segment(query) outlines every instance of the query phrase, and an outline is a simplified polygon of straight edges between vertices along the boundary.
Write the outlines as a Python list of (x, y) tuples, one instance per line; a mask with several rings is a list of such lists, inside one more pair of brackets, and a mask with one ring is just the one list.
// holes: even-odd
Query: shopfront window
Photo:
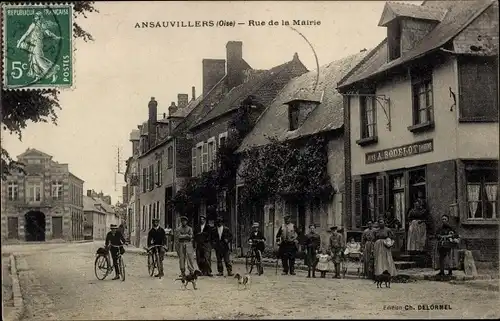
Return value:
[(468, 219), (475, 220), (496, 219), (499, 217), (498, 202), (498, 174), (496, 170), (492, 169), (482, 169), (474, 168), (466, 171), (467, 189)]

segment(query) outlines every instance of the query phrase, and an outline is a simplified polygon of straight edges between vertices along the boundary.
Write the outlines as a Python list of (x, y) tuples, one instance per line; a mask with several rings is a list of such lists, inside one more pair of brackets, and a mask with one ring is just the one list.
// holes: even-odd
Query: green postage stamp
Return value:
[(10, 4), (2, 5), (3, 23), (3, 68), (2, 68), (4, 88), (12, 90), (20, 89), (27, 90), (72, 88), (74, 79), (73, 52), (73, 8), (71, 4), (38, 4), (23, 3), (19, 4)]

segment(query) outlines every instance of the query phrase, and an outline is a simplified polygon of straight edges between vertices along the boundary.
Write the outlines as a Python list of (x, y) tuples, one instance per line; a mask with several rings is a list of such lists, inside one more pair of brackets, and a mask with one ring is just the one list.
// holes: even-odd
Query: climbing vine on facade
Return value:
[(331, 199), (334, 190), (327, 172), (328, 154), (326, 142), (323, 137), (316, 136), (309, 139), (306, 143), (301, 145), (296, 142), (284, 142), (269, 137), (270, 143), (264, 146), (251, 150), (245, 154), (242, 169), (239, 174), (245, 182), (245, 187), (241, 196), (241, 203), (245, 205), (261, 204), (276, 197), (306, 201), (313, 201)]

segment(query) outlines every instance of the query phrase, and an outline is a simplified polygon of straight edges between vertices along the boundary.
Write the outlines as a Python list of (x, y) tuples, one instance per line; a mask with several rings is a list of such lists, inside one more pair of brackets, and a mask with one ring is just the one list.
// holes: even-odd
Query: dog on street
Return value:
[(382, 274), (378, 275), (375, 276), (375, 281), (373, 282), (377, 284), (377, 288), (382, 288), (382, 283), (385, 283), (385, 286), (389, 288), (390, 288), (391, 280), (391, 274), (386, 270), (384, 270)]
[(236, 273), (234, 277), (236, 279), (237, 279), (238, 284), (238, 288), (239, 290), (242, 285), (245, 289), (250, 286), (250, 282), (251, 280), (249, 275), (245, 275), (243, 276), (238, 273)]
[(175, 281), (181, 281), (182, 283), (181, 289), (182, 287), (187, 290), (187, 286), (190, 282), (193, 286), (193, 290), (197, 290), (196, 284), (197, 282), (198, 277), (202, 275), (201, 271), (197, 270), (195, 270), (195, 271), (186, 275), (181, 276), (181, 277), (176, 279)]

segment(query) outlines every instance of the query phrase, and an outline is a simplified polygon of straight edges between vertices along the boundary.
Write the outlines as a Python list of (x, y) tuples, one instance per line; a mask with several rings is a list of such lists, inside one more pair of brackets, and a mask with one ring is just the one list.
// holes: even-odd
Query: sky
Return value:
[[(87, 14), (88, 18), (80, 18), (76, 21), (95, 38), (94, 42), (86, 43), (82, 40), (74, 40), (76, 51), (74, 55), (75, 83), (74, 89), (63, 91), (59, 97), (62, 110), (58, 111), (58, 126), (48, 123), (31, 123), (23, 132), (23, 140), (2, 131), (3, 145), (14, 157), (31, 147), (52, 155), (55, 162), (68, 163), (71, 172), (85, 181), (84, 190), (91, 189), (111, 195), (113, 203), (121, 200), (121, 190), (124, 182), (123, 175), (118, 173), (117, 149), (121, 153), (120, 171), (125, 172), (125, 160), (132, 154), (129, 133), (147, 118), (147, 104), (152, 96), (158, 101), (158, 115), (166, 114), (171, 101), (177, 101), (177, 93), (191, 94), (191, 87), (195, 85), (197, 97), (201, 92), (202, 76), (202, 58), (225, 59), (225, 46), (228, 41), (243, 41), (243, 58), (255, 69), (267, 69), (291, 60), (295, 52), (309, 70), (317, 69), (313, 52), (305, 40), (296, 32), (286, 26), (268, 26), (269, 20), (308, 20), (321, 21), (320, 25), (294, 26), (313, 45), (321, 65), (375, 46), (386, 37), (386, 28), (377, 26), (385, 1), (337, 1), (213, 2), (171, 2), (147, 1), (117, 2), (98, 2), (94, 5), (100, 12)], [(162, 21), (182, 21), (186, 24), (197, 20), (232, 21), (246, 23), (235, 27), (174, 28), (135, 28), (137, 23)], [(266, 21), (266, 26), (248, 26), (249, 20)]]

